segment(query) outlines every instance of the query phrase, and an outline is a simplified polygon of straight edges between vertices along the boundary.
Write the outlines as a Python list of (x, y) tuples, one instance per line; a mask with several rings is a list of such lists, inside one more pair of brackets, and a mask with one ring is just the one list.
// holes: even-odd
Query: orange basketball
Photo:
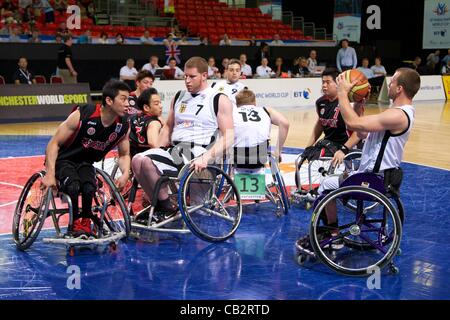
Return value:
[(349, 93), (349, 97), (350, 101), (357, 102), (361, 102), (364, 98), (368, 98), (370, 91), (370, 85), (365, 75), (360, 70), (355, 69), (345, 71), (345, 76), (347, 81), (352, 82), (357, 81), (356, 85), (352, 89)]

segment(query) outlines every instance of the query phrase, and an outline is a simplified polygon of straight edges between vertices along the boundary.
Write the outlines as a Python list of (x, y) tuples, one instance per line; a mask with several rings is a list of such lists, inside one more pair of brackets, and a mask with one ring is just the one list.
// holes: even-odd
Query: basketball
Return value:
[(355, 102), (361, 102), (365, 98), (367, 98), (370, 92), (370, 85), (367, 78), (361, 71), (354, 69), (345, 71), (345, 77), (347, 81), (352, 82), (357, 81), (356, 85), (352, 89), (349, 93), (349, 97), (350, 101)]

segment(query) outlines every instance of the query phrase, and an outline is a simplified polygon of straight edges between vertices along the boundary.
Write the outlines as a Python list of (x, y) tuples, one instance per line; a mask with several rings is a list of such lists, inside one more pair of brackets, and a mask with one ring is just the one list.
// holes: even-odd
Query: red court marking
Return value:
[(16, 186), (24, 186), (26, 182), (32, 174), (42, 169), (43, 169), (44, 156), (39, 157), (19, 158), (7, 158), (0, 159), (0, 166), (2, 170), (0, 174), (0, 233), (10, 233), (12, 224), (14, 209), (21, 192), (21, 189)]

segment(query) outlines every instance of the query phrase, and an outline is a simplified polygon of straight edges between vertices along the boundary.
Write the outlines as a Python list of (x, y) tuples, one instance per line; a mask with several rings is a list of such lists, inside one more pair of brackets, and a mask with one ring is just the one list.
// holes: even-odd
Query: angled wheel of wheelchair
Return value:
[[(399, 249), (402, 232), (402, 224), (400, 216), (396, 209), (388, 198), (378, 191), (366, 187), (356, 186), (347, 186), (333, 191), (320, 200), (315, 208), (311, 222), (310, 229), (311, 244), (316, 255), (324, 264), (339, 273), (356, 276), (369, 276), (375, 268), (382, 268), (388, 264), (392, 265), (392, 261)], [(330, 227), (324, 224), (324, 208), (332, 202), (336, 202), (338, 226)], [(344, 206), (338, 199), (344, 200), (353, 199), (357, 204), (357, 211)], [(373, 209), (368, 211), (363, 209), (374, 203), (378, 203)]]
[(288, 214), (290, 207), (290, 202), (288, 197), (288, 193), (285, 184), (284, 179), (282, 175), (276, 160), (273, 156), (270, 156), (269, 159), (271, 172), (273, 180), (274, 181), (277, 192), (279, 195), (283, 206), (284, 214)]
[(185, 172), (180, 182), (178, 194), (178, 202), (180, 211), (187, 226), (193, 234), (206, 241), (213, 242), (225, 241), (235, 233), (240, 223), (242, 214), (242, 206), (238, 191), (232, 179), (220, 168), (213, 166), (209, 166), (199, 173), (191, 169)]
[(119, 191), (117, 189), (110, 176), (100, 169), (96, 169), (97, 187), (96, 197), (93, 199), (98, 208), (105, 207), (104, 217), (99, 217), (103, 222), (103, 233), (111, 233), (113, 232), (118, 233), (123, 232), (128, 237), (131, 227), (130, 217), (123, 198)]
[(41, 183), (46, 171), (40, 171), (31, 176), (25, 185), (21, 193), (14, 212), (12, 231), (14, 242), (19, 250), (26, 250), (33, 244), (40, 232), (47, 216), (48, 206), (48, 194), (40, 189)]
[[(125, 186), (121, 192), (120, 192), (123, 198), (126, 199), (129, 197), (131, 189), (133, 184), (132, 180), (133, 176), (131, 171), (130, 174), (130, 175), (126, 185)], [(117, 180), (122, 174), (122, 172), (120, 169), (118, 161), (115, 160), (115, 163), (113, 168), (111, 172), (111, 178), (113, 182)]]

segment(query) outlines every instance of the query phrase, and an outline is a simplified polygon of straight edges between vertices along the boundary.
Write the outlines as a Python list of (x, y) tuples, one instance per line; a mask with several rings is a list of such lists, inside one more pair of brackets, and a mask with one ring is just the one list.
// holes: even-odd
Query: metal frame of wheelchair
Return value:
[[(300, 153), (295, 162), (295, 176), (296, 190), (291, 192), (291, 197), (292, 203), (303, 204), (308, 210), (317, 198), (316, 190), (314, 180), (320, 183), (328, 176), (339, 175), (346, 171), (357, 171), (359, 164), (358, 160), (361, 156), (362, 152), (358, 150), (353, 150), (344, 156), (344, 163), (337, 168), (333, 166), (331, 162), (333, 158), (331, 157), (321, 157), (316, 160), (311, 161), (307, 163), (307, 180), (305, 184), (301, 175), (302, 167), (305, 163), (306, 158), (303, 158)], [(309, 189), (302, 189), (306, 184)]]
[[(74, 255), (74, 247), (87, 247), (91, 248), (108, 245), (112, 250), (116, 250), (116, 244), (122, 239), (128, 237), (130, 230), (130, 221), (124, 201), (108, 174), (96, 168), (97, 188), (93, 201), (92, 212), (96, 222), (93, 221), (96, 237), (88, 237), (84, 235), (75, 237), (62, 231), (63, 227), (59, 224), (61, 218), (68, 213), (68, 231), (73, 224), (73, 209), (70, 197), (65, 193), (48, 189), (45, 194), (40, 188), (40, 183), (45, 174), (44, 170), (35, 173), (29, 178), (22, 191), (15, 209), (12, 230), (14, 242), (19, 250), (26, 250), (34, 243), (44, 225), (47, 218), (51, 217), (56, 234), (56, 237), (43, 237), (43, 243), (62, 245), (69, 249), (70, 255)], [(108, 208), (117, 208), (119, 215), (117, 215)]]
[[(132, 235), (139, 240), (143, 236), (143, 232), (166, 232), (180, 234), (192, 233), (204, 241), (213, 242), (219, 242), (224, 241), (233, 236), (239, 226), (242, 215), (242, 206), (239, 194), (236, 187), (228, 174), (218, 167), (210, 165), (198, 175), (188, 162), (180, 171), (177, 176), (162, 175), (155, 185), (151, 203), (149, 206), (143, 208), (137, 212), (133, 212), (133, 206), (139, 186), (138, 182), (134, 177), (132, 180), (132, 185), (127, 198), (128, 203), (127, 205), (132, 221), (131, 225), (133, 230)], [(173, 202), (177, 202), (179, 210), (176, 214), (166, 219), (159, 221), (154, 221), (155, 210), (160, 189), (164, 184), (168, 184), (169, 190), (169, 197)], [(224, 230), (224, 234), (213, 234), (208, 230), (204, 229), (199, 220), (206, 221), (212, 217), (216, 217), (232, 223), (229, 230)], [(207, 194), (208, 198), (201, 203), (194, 207), (187, 205), (192, 201), (190, 197), (190, 191), (193, 186), (198, 188), (199, 185), (207, 185), (212, 187)], [(223, 184), (229, 185), (234, 192), (232, 198), (225, 198)], [(205, 172), (214, 173), (221, 177), (218, 181), (212, 181), (205, 178)], [(145, 224), (138, 222), (139, 216), (146, 213), (148, 211), (148, 217)], [(230, 215), (226, 208), (236, 208), (235, 216)], [(200, 211), (199, 215), (195, 215), (196, 211)]]
[[(352, 276), (370, 276), (376, 268), (381, 269), (388, 266), (390, 272), (395, 274), (400, 271), (393, 263), (393, 258), (401, 253), (400, 244), (404, 219), (404, 210), (403, 205), (397, 193), (386, 190), (382, 176), (372, 173), (359, 173), (351, 176), (345, 180), (339, 188), (327, 194), (323, 194), (316, 199), (309, 229), (309, 236), (312, 251), (304, 248), (296, 242), (295, 247), (298, 264), (303, 265), (309, 260), (319, 260), (333, 270), (339, 273)], [(335, 235), (324, 225), (320, 225), (324, 220), (323, 211), (330, 202), (338, 199), (342, 204), (341, 208), (348, 210), (349, 216), (345, 221), (340, 221), (344, 215), (337, 212), (339, 234)], [(336, 240), (343, 240), (343, 249), (337, 250), (330, 248)], [(356, 256), (355, 261), (351, 261), (351, 256)]]
[[(267, 199), (276, 206), (276, 215), (281, 216), (284, 214), (288, 214), (291, 205), (285, 183), (282, 175), (278, 165), (278, 162), (273, 155), (269, 151), (268, 156), (268, 161), (271, 173), (272, 178), (272, 182), (266, 185), (265, 186), (265, 194)], [(234, 177), (234, 172), (235, 168), (234, 164), (225, 164), (226, 172), (230, 172)], [(270, 189), (275, 188), (277, 192), (275, 193)], [(265, 171), (265, 165), (263, 168)]]

